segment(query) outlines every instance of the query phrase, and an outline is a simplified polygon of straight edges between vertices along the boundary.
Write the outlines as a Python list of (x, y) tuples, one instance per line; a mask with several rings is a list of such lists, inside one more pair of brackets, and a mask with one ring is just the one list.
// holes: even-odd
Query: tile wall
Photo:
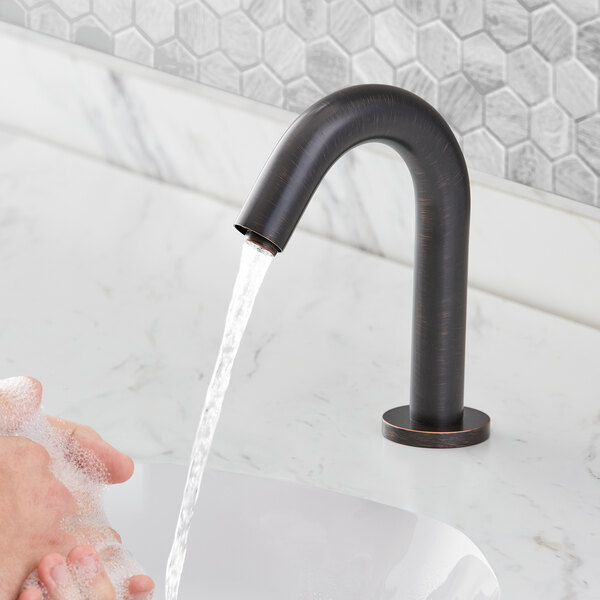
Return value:
[(353, 83), (376, 82), (395, 84), (414, 91), (435, 105), (453, 126), (472, 168), (600, 206), (600, 120), (598, 83), (600, 76), (600, 0), (123, 0), (0, 0), (0, 19), (277, 106), (299, 112), (322, 95)]

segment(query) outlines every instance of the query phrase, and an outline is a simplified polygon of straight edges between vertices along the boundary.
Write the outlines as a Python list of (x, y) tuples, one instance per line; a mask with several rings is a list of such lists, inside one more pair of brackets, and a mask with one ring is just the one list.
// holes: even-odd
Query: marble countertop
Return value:
[[(412, 271), (398, 264), (298, 231), (285, 253), (274, 261), (260, 294), (235, 367), (211, 459), (212, 467), (312, 484), (393, 505), (438, 518), (462, 530), (479, 545), (498, 574), (505, 598), (596, 599), (600, 596), (600, 402), (600, 331), (475, 290), (469, 290), (465, 404), (484, 410), (492, 417), (492, 439), (476, 447), (443, 451), (410, 448), (393, 444), (380, 436), (380, 415), (388, 408), (407, 403), (409, 383)], [(45, 411), (88, 423), (138, 460), (186, 462), (218, 345), (243, 239), (233, 228), (234, 207), (24, 138), (0, 132), (0, 259), (2, 278), (0, 301), (0, 377), (29, 374), (43, 381)]]

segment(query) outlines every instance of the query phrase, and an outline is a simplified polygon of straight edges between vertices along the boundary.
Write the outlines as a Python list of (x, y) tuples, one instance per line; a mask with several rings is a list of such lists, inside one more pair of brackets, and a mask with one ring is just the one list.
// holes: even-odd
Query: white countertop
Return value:
[[(600, 595), (600, 375), (598, 364), (600, 331), (470, 289), (469, 294), (465, 404), (488, 412), (492, 419), (492, 438), (482, 445), (458, 450), (426, 450), (395, 445), (380, 436), (380, 417), (385, 410), (408, 402), (412, 272), (403, 266), (299, 231), (268, 273), (238, 358), (211, 459), (212, 467), (309, 483), (390, 504), (440, 519), (462, 530), (478, 544), (498, 574), (504, 598), (597, 599)], [(141, 460), (186, 461), (217, 350), (243, 239), (232, 227), (236, 208), (23, 138), (0, 133), (0, 261), (2, 277), (0, 300), (0, 377), (29, 374), (43, 381), (45, 411), (93, 425), (108, 439)]]

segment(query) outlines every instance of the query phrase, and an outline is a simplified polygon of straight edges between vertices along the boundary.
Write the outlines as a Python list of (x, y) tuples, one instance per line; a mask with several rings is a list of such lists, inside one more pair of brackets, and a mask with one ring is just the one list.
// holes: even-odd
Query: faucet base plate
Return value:
[(438, 430), (418, 426), (411, 421), (410, 416), (409, 406), (403, 406), (386, 411), (382, 418), (382, 434), (388, 440), (405, 445), (432, 448), (458, 448), (478, 444), (488, 439), (490, 434), (490, 419), (488, 415), (476, 409), (464, 407), (463, 422), (456, 427), (451, 427)]

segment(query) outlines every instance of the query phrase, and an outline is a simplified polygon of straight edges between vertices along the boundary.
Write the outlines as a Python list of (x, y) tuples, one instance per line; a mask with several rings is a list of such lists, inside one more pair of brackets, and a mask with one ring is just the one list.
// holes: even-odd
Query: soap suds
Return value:
[[(0, 392), (0, 436), (23, 436), (43, 446), (50, 456), (49, 468), (56, 479), (68, 489), (75, 501), (76, 510), (61, 522), (61, 529), (75, 537), (78, 545), (86, 545), (94, 547), (102, 560), (106, 572), (116, 590), (116, 600), (130, 600), (126, 582), (131, 576), (143, 573), (143, 569), (118, 540), (109, 525), (103, 507), (104, 490), (109, 482), (108, 471), (92, 451), (81, 447), (73, 437), (51, 425), (42, 411), (39, 401), (41, 394), (41, 385), (34, 379), (26, 377), (16, 377), (3, 380)], [(94, 596), (90, 589), (91, 582), (80, 569), (70, 567), (71, 573), (80, 588), (79, 597), (94, 600)], [(22, 588), (36, 588), (42, 591), (45, 600), (49, 597), (36, 572), (32, 572)]]

